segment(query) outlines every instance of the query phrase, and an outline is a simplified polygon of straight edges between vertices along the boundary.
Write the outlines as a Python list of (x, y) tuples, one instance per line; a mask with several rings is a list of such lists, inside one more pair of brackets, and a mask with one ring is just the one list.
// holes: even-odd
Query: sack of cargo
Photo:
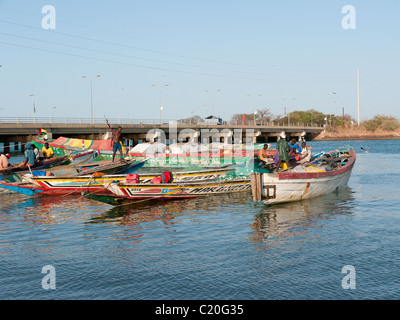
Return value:
[(126, 181), (128, 183), (132, 183), (136, 184), (139, 183), (139, 175), (137, 174), (127, 174)]
[(151, 182), (153, 184), (161, 184), (162, 182), (162, 177), (156, 177), (152, 179)]
[(172, 173), (169, 171), (165, 171), (164, 173), (163, 171), (162, 178), (162, 183), (171, 183), (173, 179)]

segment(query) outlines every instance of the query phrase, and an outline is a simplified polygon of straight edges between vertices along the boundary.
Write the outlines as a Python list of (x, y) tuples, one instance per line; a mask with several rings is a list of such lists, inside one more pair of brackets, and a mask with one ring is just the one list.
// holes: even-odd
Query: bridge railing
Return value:
[[(98, 118), (90, 119), (92, 118), (69, 117), (0, 117), (0, 124), (75, 124), (105, 124), (105, 118)], [(280, 127), (299, 127), (320, 128), (325, 125), (308, 123), (309, 124), (299, 123), (279, 123), (275, 122), (247, 121), (223, 121), (220, 123), (216, 120), (210, 120), (198, 122), (199, 121), (192, 121), (189, 119), (174, 120), (170, 119), (161, 120), (163, 124), (168, 124), (172, 121), (176, 121), (177, 125), (196, 125), (198, 126), (214, 124), (229, 125), (257, 126)], [(109, 124), (114, 126), (117, 124), (134, 124), (138, 125), (142, 124), (153, 125), (160, 124), (160, 119), (141, 119), (119, 118), (108, 118)]]
[[(105, 118), (98, 118), (90, 119), (92, 118), (70, 117), (0, 117), (0, 123), (25, 124), (105, 124)], [(138, 119), (116, 118), (108, 118), (109, 124), (159, 124), (161, 120), (153, 119)], [(163, 120), (163, 122), (168, 124), (170, 120)]]

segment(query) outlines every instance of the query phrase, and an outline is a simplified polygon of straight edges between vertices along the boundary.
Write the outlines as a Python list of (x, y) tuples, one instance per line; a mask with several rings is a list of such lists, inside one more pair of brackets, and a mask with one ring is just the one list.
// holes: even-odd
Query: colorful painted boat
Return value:
[(12, 183), (4, 182), (0, 182), (0, 185), (2, 193), (5, 192), (15, 192), (26, 195), (31, 196), (38, 194), (44, 191), (44, 189), (43, 188), (39, 188), (27, 182), (16, 182)]
[[(104, 186), (113, 182), (125, 182), (130, 178), (129, 175), (123, 174), (118, 175), (103, 175), (65, 176), (51, 176), (35, 177), (27, 174), (24, 179), (32, 188), (36, 187), (39, 193), (50, 195), (79, 194), (83, 191), (105, 194), (111, 194), (111, 192)], [(184, 171), (172, 172), (173, 181), (177, 183), (184, 182), (194, 182), (215, 180), (228, 177), (234, 177), (236, 176), (234, 168), (222, 168), (218, 169), (206, 169), (194, 171)], [(150, 173), (138, 173), (140, 184), (150, 184), (153, 179), (161, 176), (164, 172), (154, 172)], [(1, 182), (0, 187), (2, 187)]]
[(32, 170), (37, 170), (44, 169), (60, 165), (65, 162), (69, 160), (69, 157), (65, 156), (63, 157), (57, 157), (49, 159), (45, 159), (37, 161), (35, 164), (30, 167), (26, 166), (12, 166), (6, 169), (2, 169), (0, 170), (0, 174), (7, 174), (16, 172), (20, 172)]
[(210, 181), (173, 183), (165, 184), (139, 184), (117, 183), (110, 183), (105, 187), (113, 193), (113, 196), (96, 197), (96, 194), (91, 192), (84, 192), (83, 195), (104, 202), (111, 204), (121, 204), (127, 202), (153, 201), (162, 200), (184, 199), (212, 195), (240, 192), (250, 192), (251, 188), (250, 179), (233, 179), (229, 180), (222, 180)]
[(338, 191), (347, 185), (354, 165), (356, 160), (356, 154), (354, 150), (350, 148), (342, 148), (324, 155), (307, 164), (297, 166), (292, 169), (275, 173), (259, 173), (255, 172), (250, 175), (252, 187), (253, 201), (262, 201), (266, 204), (271, 204), (295, 201), (311, 198)]
[[(146, 158), (151, 157), (147, 164), (150, 166), (170, 166), (181, 167), (195, 165), (202, 167), (237, 163), (238, 164), (244, 163), (252, 159), (255, 152), (258, 152), (263, 146), (263, 144), (245, 145), (214, 143), (207, 145), (186, 143), (177, 145), (177, 144), (169, 146), (159, 143), (141, 143), (129, 150), (128, 155), (138, 160), (142, 160)], [(68, 155), (72, 152), (81, 151), (91, 149), (96, 151), (98, 155), (97, 160), (107, 160), (111, 159), (113, 154), (110, 140), (86, 140), (60, 137), (53, 141), (36, 140), (34, 142), (40, 149), (46, 141), (53, 148), (54, 152), (60, 155)], [(271, 148), (269, 151), (270, 155), (274, 155), (277, 151)]]
[(128, 160), (111, 162), (110, 160), (79, 164), (74, 164), (58, 166), (50, 169), (40, 170), (34, 169), (34, 170), (5, 174), (0, 175), (5, 182), (22, 182), (26, 176), (41, 176), (48, 173), (52, 176), (60, 177), (65, 176), (72, 177), (90, 175), (95, 173), (110, 174), (123, 174), (132, 173), (141, 168), (146, 163), (147, 159), (142, 161)]
[(96, 153), (93, 149), (82, 152), (80, 152), (73, 154), (71, 154), (71, 160), (70, 164), (77, 165), (93, 161), (97, 156), (97, 151)]

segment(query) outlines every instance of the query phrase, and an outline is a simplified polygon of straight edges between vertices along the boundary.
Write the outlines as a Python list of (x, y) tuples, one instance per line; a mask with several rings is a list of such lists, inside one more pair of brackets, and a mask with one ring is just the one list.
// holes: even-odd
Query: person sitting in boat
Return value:
[(9, 155), (11, 154), (1, 154), (0, 157), (0, 169), (7, 169), (10, 165), (9, 160), (11, 156)]
[(298, 163), (302, 164), (305, 163), (309, 162), (311, 158), (311, 147), (306, 144), (307, 143), (303, 141), (301, 145), (300, 161)]
[(279, 139), (276, 144), (277, 154), (279, 158), (277, 165), (278, 171), (282, 162), (286, 163), (288, 169), (289, 167), (290, 169), (289, 158), (289, 146), (286, 140), (286, 136), (284, 132), (282, 132)]
[(53, 157), (54, 155), (53, 149), (50, 147), (48, 142), (47, 141), (42, 149), (42, 152), (45, 159), (49, 159)]
[(261, 160), (260, 159), (258, 154), (256, 152), (253, 157), (254, 167), (254, 169), (263, 168), (265, 163)]
[(298, 144), (296, 143), (296, 139), (294, 138), (290, 140), (289, 145), (290, 150), (289, 151), (289, 155), (291, 156), (295, 156), (296, 154), (300, 154), (302, 150)]
[(25, 151), (24, 153), (25, 159), (26, 160), (19, 165), (21, 167), (27, 166), (29, 167), (34, 165), (36, 161), (36, 159), (34, 151), (33, 151), (31, 143), (27, 143), (25, 146)]
[(268, 144), (264, 144), (263, 148), (258, 152), (258, 156), (260, 161), (259, 163), (259, 167), (261, 168), (266, 166), (267, 163), (269, 163), (271, 158), (273, 158), (273, 156), (269, 155), (268, 152), (269, 146)]
[(31, 144), (31, 149), (33, 150), (35, 157), (35, 162), (40, 160), (40, 155), (39, 150), (36, 146), (35, 144)]

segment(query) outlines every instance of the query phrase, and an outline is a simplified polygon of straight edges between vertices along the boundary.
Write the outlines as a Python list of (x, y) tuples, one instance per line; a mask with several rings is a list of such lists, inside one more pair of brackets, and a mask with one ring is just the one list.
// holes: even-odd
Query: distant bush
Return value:
[(399, 120), (396, 117), (392, 116), (380, 115), (376, 115), (373, 119), (369, 120), (368, 120), (363, 123), (365, 128), (369, 131), (374, 131), (378, 129), (378, 128), (385, 131), (393, 131), (399, 128), (400, 126)]
[(399, 123), (397, 119), (386, 119), (388, 120), (384, 120), (380, 126), (381, 129), (385, 131), (394, 131), (398, 129), (399, 127)]
[(364, 125), (367, 130), (370, 131), (374, 132), (379, 126), (379, 122), (375, 120), (368, 120), (364, 122)]

